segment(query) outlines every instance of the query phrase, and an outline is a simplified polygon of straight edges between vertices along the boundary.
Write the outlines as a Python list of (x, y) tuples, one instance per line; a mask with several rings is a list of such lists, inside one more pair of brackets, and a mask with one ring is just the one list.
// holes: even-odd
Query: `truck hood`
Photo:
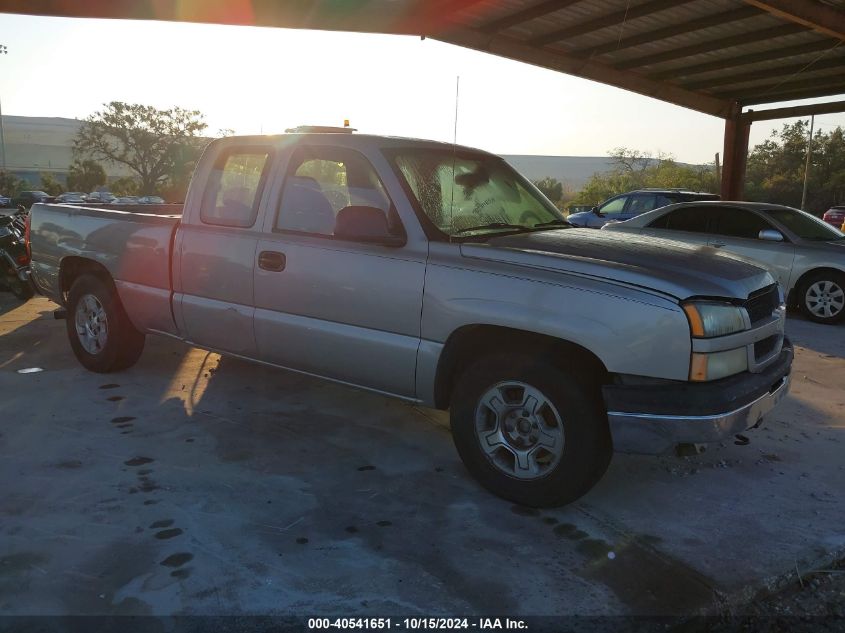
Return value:
[(696, 296), (744, 299), (752, 292), (773, 283), (775, 279), (763, 268), (714, 248), (703, 246), (691, 246), (668, 240), (633, 234), (585, 229), (561, 229), (496, 237), (483, 244), (465, 243), (460, 247), (463, 256), (501, 262), (521, 266), (555, 270), (633, 285), (670, 295), (680, 300)]

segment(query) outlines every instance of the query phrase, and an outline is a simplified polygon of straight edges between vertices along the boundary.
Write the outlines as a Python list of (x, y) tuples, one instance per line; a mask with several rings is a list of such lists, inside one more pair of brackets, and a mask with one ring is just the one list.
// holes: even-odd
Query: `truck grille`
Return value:
[(754, 353), (756, 361), (761, 361), (770, 355), (776, 348), (781, 337), (776, 334), (756, 342), (754, 345)]
[(749, 315), (752, 327), (758, 322), (769, 318), (778, 307), (780, 303), (777, 284), (773, 284), (767, 287), (751, 293), (745, 303), (745, 307)]

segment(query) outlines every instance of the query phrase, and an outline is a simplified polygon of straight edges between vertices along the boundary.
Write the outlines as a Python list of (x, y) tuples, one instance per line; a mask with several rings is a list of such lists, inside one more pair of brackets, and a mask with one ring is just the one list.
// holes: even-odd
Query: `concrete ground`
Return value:
[(539, 512), (513, 506), (486, 493), (467, 474), (453, 449), (445, 414), (285, 372), (276, 371), (151, 337), (140, 363), (122, 374), (98, 375), (81, 370), (67, 344), (64, 323), (52, 320), (53, 305), (40, 297), (22, 305), (6, 292), (0, 297), (0, 614), (199, 614), (396, 615), (681, 614), (733, 604), (786, 578), (840, 556), (845, 546), (845, 328), (820, 326), (792, 317), (787, 327), (797, 346), (792, 394), (743, 447), (728, 443), (691, 458), (616, 455), (606, 476), (590, 494), (570, 507)]

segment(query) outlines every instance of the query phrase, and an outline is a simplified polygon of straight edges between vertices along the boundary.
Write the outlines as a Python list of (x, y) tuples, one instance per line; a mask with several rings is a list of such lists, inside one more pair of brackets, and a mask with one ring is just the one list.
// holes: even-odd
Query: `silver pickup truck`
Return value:
[(752, 427), (786, 394), (793, 352), (784, 335), (784, 304), (781, 290), (767, 270), (707, 247), (687, 247), (663, 240), (571, 228), (552, 204), (500, 158), (477, 150), (425, 141), (360, 135), (324, 133), (228, 138), (211, 142), (198, 165), (180, 218), (36, 203), (31, 216), (32, 279), (40, 291), (63, 306), (71, 348), (84, 367), (99, 372), (122, 370), (138, 361), (147, 334), (165, 335), (199, 347), (375, 391), (450, 412), (454, 443), (467, 468), (485, 486), (502, 497), (531, 506), (563, 505), (585, 494), (604, 474), (613, 450), (660, 454), (677, 444), (719, 441)]

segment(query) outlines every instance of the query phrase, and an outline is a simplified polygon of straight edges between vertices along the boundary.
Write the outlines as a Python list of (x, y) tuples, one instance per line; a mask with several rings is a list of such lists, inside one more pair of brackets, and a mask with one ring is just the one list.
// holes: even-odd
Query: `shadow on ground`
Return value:
[[(452, 446), (445, 414), (153, 338), (137, 366), (121, 374), (97, 375), (79, 369), (66, 343), (63, 323), (52, 321), (51, 304), (38, 298), (22, 310), (8, 309), (0, 320), (0, 402), (0, 480), (15, 482), (0, 492), (0, 614), (175, 614), (522, 614), (682, 614), (719, 605), (748, 588), (756, 590), (799, 565), (809, 565), (845, 543), (841, 459), (842, 423), (797, 395), (744, 447), (727, 444), (690, 459), (616, 456), (604, 481), (581, 502), (565, 508), (540, 511), (514, 506), (489, 495), (468, 477)], [(34, 365), (45, 372), (18, 375), (17, 371)]]

